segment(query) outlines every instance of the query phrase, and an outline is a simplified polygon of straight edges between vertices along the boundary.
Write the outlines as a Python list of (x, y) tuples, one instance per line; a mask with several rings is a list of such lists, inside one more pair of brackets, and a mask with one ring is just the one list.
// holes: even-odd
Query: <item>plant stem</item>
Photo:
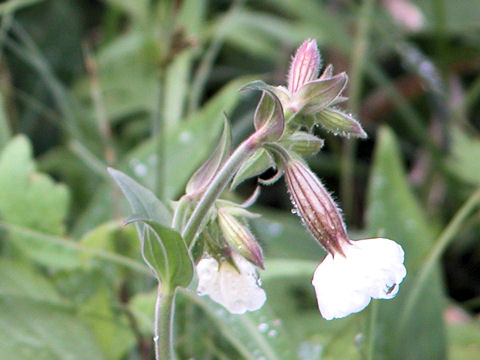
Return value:
[(159, 283), (155, 308), (155, 325), (154, 334), (155, 356), (155, 360), (171, 360), (175, 359), (173, 345), (173, 326), (175, 298), (175, 290), (170, 289), (168, 286), (163, 286)]
[(197, 234), (200, 232), (208, 213), (215, 200), (219, 197), (242, 163), (247, 158), (260, 147), (261, 143), (257, 138), (258, 134), (254, 133), (242, 143), (236, 149), (213, 179), (198, 203), (188, 221), (182, 233), (182, 236), (187, 244), (189, 244), (190, 249), (194, 246)]
[(412, 290), (405, 304), (403, 312), (401, 316), (398, 329), (400, 334), (404, 330), (408, 319), (412, 313), (415, 305), (426, 282), (431, 274), (436, 264), (447, 247), (451, 242), (456, 234), (461, 230), (462, 226), (469, 215), (480, 202), (480, 189), (477, 189), (458, 211), (441, 234), (430, 252), (426, 258), (422, 263), (423, 265), (419, 271), (415, 282), (412, 287)]
[[(349, 107), (353, 114), (358, 114), (360, 106), (360, 98), (362, 81), (362, 77), (365, 65), (368, 46), (368, 41), (371, 21), (374, 4), (374, 0), (364, 0), (361, 9), (357, 35), (354, 42), (354, 47), (351, 56), (351, 78)], [(354, 200), (354, 158), (356, 150), (356, 140), (354, 139), (344, 142), (341, 164), (341, 190), (342, 200), (344, 207), (344, 212), (348, 218), (354, 218), (353, 208)]]
[(180, 232), (182, 231), (183, 223), (186, 214), (185, 214), (188, 208), (190, 203), (190, 199), (186, 196), (182, 196), (179, 200), (177, 206), (173, 215), (172, 224), (172, 228)]

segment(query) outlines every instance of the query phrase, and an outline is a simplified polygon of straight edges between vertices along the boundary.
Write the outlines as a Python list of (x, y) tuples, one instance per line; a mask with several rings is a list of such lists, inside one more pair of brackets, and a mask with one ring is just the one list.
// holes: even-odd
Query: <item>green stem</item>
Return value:
[(173, 326), (175, 298), (175, 291), (166, 286), (162, 287), (160, 283), (159, 283), (155, 308), (155, 326), (154, 333), (155, 355), (155, 360), (171, 360), (175, 359), (173, 345)]
[(183, 221), (185, 217), (185, 212), (186, 212), (188, 208), (190, 203), (190, 199), (186, 196), (182, 196), (178, 202), (177, 206), (174, 213), (172, 221), (172, 228), (180, 232), (182, 231), (183, 225)]
[[(351, 56), (351, 80), (350, 84), (349, 103), (350, 110), (355, 114), (359, 113), (360, 103), (360, 97), (362, 86), (362, 77), (365, 65), (369, 34), (372, 15), (374, 4), (374, 0), (364, 0), (362, 5), (358, 27), (358, 31), (354, 43), (354, 47)], [(341, 164), (341, 192), (345, 213), (347, 217), (353, 218), (354, 190), (354, 159), (356, 151), (356, 140), (345, 141), (342, 155)]]
[(254, 133), (242, 143), (237, 148), (232, 154), (227, 161), (213, 179), (198, 203), (188, 221), (182, 233), (182, 236), (187, 244), (190, 244), (190, 249), (194, 246), (197, 234), (201, 231), (204, 222), (211, 207), (215, 201), (221, 194), (244, 160), (248, 158), (255, 151), (261, 146), (261, 142), (258, 139), (258, 133)]
[(413, 285), (412, 290), (405, 304), (398, 328), (401, 334), (405, 328), (408, 319), (411, 315), (423, 288), (436, 264), (449, 244), (450, 244), (454, 237), (462, 228), (462, 226), (469, 215), (480, 202), (480, 188), (473, 193), (465, 203), (458, 211), (450, 222), (440, 235), (434, 246), (424, 261), (422, 262), (423, 264)]

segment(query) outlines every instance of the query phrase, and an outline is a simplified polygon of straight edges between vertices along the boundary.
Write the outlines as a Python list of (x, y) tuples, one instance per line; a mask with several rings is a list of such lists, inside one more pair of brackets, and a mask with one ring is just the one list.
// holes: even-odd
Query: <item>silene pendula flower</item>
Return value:
[(341, 95), (347, 83), (348, 77), (344, 72), (336, 75), (332, 74), (333, 70), (331, 66), (327, 67), (322, 75), (319, 78), (319, 72), (321, 65), (321, 60), (316, 41), (312, 39), (308, 39), (300, 46), (292, 60), (288, 74), (287, 87), (279, 86), (274, 88), (276, 94), (280, 100), (285, 110), (294, 114), (300, 112), (304, 115), (309, 115), (317, 113), (328, 106), (342, 100)]
[(299, 161), (290, 159), (285, 166), (285, 178), (295, 208), (305, 225), (319, 243), (327, 250), (328, 254), (315, 270), (312, 282), (316, 292), (319, 309), (323, 317), (328, 320), (344, 317), (362, 310), (369, 304), (371, 298), (378, 299), (391, 299), (397, 294), (399, 285), (406, 275), (406, 270), (403, 264), (404, 260), (404, 253), (402, 247), (390, 239), (378, 238), (353, 241), (348, 238), (343, 220), (335, 203), (317, 177), (306, 165)]
[(248, 311), (254, 311), (260, 309), (266, 300), (266, 295), (264, 291), (261, 287), (256, 269), (254, 265), (237, 253), (232, 252), (231, 259), (235, 266), (228, 260), (223, 261), (219, 264), (215, 258), (204, 258), (200, 260), (196, 267), (199, 280), (197, 291), (198, 295), (207, 295), (214, 301), (225, 307), (230, 313), (237, 314), (242, 314)]

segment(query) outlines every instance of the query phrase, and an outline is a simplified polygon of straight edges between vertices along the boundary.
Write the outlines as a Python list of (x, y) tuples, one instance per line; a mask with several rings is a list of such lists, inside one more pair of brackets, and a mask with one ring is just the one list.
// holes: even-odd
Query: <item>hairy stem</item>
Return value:
[(254, 133), (242, 143), (236, 149), (213, 179), (198, 203), (188, 221), (182, 233), (182, 236), (191, 249), (194, 246), (197, 235), (201, 230), (208, 213), (211, 207), (224, 190), (244, 160), (248, 158), (255, 151), (260, 147), (261, 143), (258, 139), (258, 133)]
[(155, 308), (155, 325), (154, 334), (155, 356), (155, 360), (175, 360), (173, 345), (173, 327), (175, 296), (175, 290), (170, 289), (168, 286), (163, 286), (159, 283)]

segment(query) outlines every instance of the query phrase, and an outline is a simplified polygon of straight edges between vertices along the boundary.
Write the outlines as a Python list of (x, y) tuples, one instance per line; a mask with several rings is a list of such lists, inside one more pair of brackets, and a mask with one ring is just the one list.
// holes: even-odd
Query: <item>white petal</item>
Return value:
[(312, 283), (315, 288), (319, 309), (325, 319), (341, 318), (353, 313), (358, 312), (367, 306), (371, 298), (380, 299), (391, 299), (397, 294), (399, 285), (406, 275), (406, 270), (403, 264), (404, 258), (404, 252), (400, 245), (391, 240), (379, 238), (355, 241), (351, 244), (342, 246), (346, 257), (338, 254), (334, 257), (329, 253), (315, 271)]
[(219, 267), (218, 263), (215, 259), (211, 258), (205, 258), (200, 260), (196, 267), (197, 272), (199, 281), (197, 288), (197, 293), (201, 296), (205, 295), (209, 295), (212, 299), (218, 303), (223, 303), (223, 297), (221, 293), (219, 281)]
[(233, 258), (238, 268), (238, 270), (233, 267), (229, 262), (223, 262), (218, 269), (218, 263), (213, 259), (202, 259), (197, 266), (197, 271), (199, 278), (199, 284), (197, 289), (198, 295), (209, 295), (211, 299), (227, 308), (231, 313), (237, 314), (241, 314), (247, 311), (253, 311), (257, 310), (264, 304), (266, 297), (264, 290), (259, 287), (257, 273), (255, 267), (249, 262), (238, 254), (234, 254)]

